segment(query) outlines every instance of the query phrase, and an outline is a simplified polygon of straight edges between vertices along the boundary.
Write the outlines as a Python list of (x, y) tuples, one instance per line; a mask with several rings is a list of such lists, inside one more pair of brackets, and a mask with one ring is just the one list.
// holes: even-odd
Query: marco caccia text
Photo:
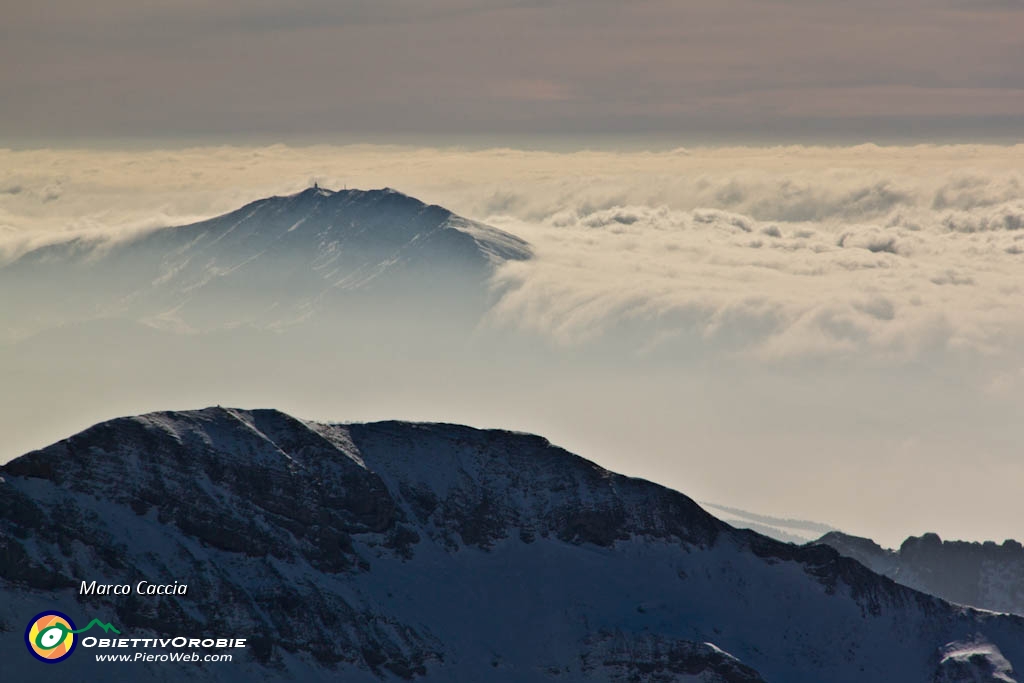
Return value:
[(181, 584), (176, 581), (172, 584), (154, 584), (143, 580), (134, 585), (128, 584), (99, 584), (95, 581), (89, 582), (81, 581), (80, 595), (146, 595), (150, 596), (159, 595), (187, 595), (188, 584)]

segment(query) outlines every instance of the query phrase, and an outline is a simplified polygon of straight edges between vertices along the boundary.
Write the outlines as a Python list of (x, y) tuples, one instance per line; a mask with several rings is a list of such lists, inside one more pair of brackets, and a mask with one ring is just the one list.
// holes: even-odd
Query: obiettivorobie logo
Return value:
[[(110, 634), (121, 636), (121, 631), (111, 624), (94, 618), (85, 628), (79, 629), (68, 615), (53, 610), (39, 613), (29, 622), (25, 632), (25, 643), (28, 650), (37, 660), (46, 663), (56, 663), (68, 658), (79, 646), (96, 650), (95, 658), (96, 662), (233, 662), (233, 655), (228, 653), (215, 653), (201, 654), (195, 650), (220, 650), (246, 647), (246, 638), (200, 638), (180, 636), (164, 638), (160, 637), (102, 637)], [(103, 631), (97, 635), (79, 636), (93, 629)], [(157, 653), (140, 651), (158, 649)], [(124, 652), (133, 648), (136, 652)]]
[(77, 635), (88, 631), (95, 627), (101, 629), (106, 633), (112, 632), (116, 634), (121, 634), (113, 625), (94, 619), (84, 628), (76, 630), (74, 622), (65, 614), (53, 610), (37, 614), (29, 623), (26, 629), (25, 640), (29, 652), (37, 659), (46, 663), (55, 663), (64, 660), (73, 653), (78, 643)]

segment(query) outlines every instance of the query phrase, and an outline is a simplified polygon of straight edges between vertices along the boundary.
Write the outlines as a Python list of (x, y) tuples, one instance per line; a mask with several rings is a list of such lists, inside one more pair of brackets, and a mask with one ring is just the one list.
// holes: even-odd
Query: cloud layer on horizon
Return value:
[(906, 360), (934, 350), (965, 350), (987, 356), (1011, 351), (1024, 336), (1024, 315), (1018, 305), (1024, 259), (1024, 146), (864, 147), (713, 148), (656, 152), (545, 152), (387, 147), (227, 147), (133, 152), (73, 150), (0, 151), (0, 247), (10, 255), (39, 243), (78, 234), (116, 236), (222, 213), (263, 195), (293, 192), (317, 180), (328, 186), (393, 187), (523, 236), (537, 246), (536, 260), (508, 265), (498, 276), (510, 289), (494, 311), (491, 323), (537, 331), (566, 346), (588, 341), (624, 322), (653, 322), (648, 350), (692, 334), (711, 346), (773, 358), (869, 353)]

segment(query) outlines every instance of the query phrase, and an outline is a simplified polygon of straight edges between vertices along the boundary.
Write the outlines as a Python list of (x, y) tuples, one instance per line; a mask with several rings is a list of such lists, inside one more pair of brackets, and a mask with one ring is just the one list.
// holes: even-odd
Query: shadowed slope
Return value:
[[(0, 470), (0, 619), (14, 624), (49, 606), (110, 621), (127, 634), (234, 633), (252, 643), (232, 667), (197, 667), (194, 674), (208, 680), (376, 680), (389, 675), (427, 680), (564, 681), (720, 681), (854, 682), (884, 680), (930, 683), (938, 677), (1007, 669), (1024, 658), (1024, 620), (961, 609), (901, 586), (824, 546), (794, 547), (721, 523), (683, 495), (649, 482), (617, 475), (531, 435), (442, 424), (326, 424), (302, 421), (273, 410), (210, 409), (115, 419), (11, 462)], [(110, 583), (184, 581), (188, 596), (78, 597), (76, 585), (93, 579)], [(62, 665), (81, 680), (111, 680), (140, 673), (97, 668), (78, 655)], [(156, 667), (154, 680), (183, 680), (184, 670)], [(970, 648), (989, 653), (980, 659), (966, 655)], [(16, 645), (17, 632), (0, 636)]]

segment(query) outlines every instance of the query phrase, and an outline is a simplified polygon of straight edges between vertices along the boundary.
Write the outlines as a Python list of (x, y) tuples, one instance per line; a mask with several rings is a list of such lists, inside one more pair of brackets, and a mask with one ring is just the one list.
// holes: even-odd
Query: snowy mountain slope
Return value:
[(936, 534), (930, 533), (906, 539), (898, 550), (885, 549), (868, 539), (832, 531), (816, 542), (827, 545), (901, 584), (935, 595), (952, 602), (994, 611), (1024, 615), (1024, 547), (1017, 541), (1007, 540), (1000, 544), (941, 540)]
[(48, 326), (101, 317), (122, 316), (164, 327), (199, 330), (237, 324), (285, 325), (347, 305), (375, 306), (382, 295), (399, 304), (405, 298), (432, 300), (437, 305), (478, 304), (493, 268), (507, 260), (527, 259), (532, 252), (525, 242), (505, 232), (457, 216), (446, 210), (389, 189), (366, 191), (311, 188), (294, 195), (261, 199), (220, 217), (190, 225), (160, 229), (120, 242), (78, 239), (38, 248), (0, 269), (0, 287), (13, 294), (0, 314), (8, 326), (19, 324), (25, 334)]
[[(215, 680), (643, 681), (930, 682), (941, 680), (1014, 681), (1013, 665), (1024, 661), (1024, 619), (963, 609), (896, 584), (824, 546), (796, 547), (727, 526), (683, 495), (648, 482), (611, 473), (536, 436), (439, 424), (382, 423), (341, 425), (304, 422), (278, 412), (211, 408), (194, 412), (158, 413), (106, 422), (0, 468), (0, 645), (12, 674), (24, 680), (40, 671), (20, 641), (25, 622), (44, 608), (111, 621), (135, 637), (184, 633), (222, 633), (251, 640), (240, 661), (218, 665), (110, 667), (77, 651), (59, 670), (78, 680)], [(188, 583), (188, 596), (77, 596), (81, 580), (130, 584), (142, 580)]]

